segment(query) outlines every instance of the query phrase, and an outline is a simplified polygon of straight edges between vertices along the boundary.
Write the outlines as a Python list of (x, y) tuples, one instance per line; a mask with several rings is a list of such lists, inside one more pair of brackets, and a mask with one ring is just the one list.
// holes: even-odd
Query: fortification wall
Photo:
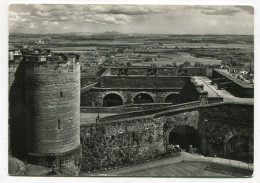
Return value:
[[(186, 67), (182, 69), (187, 69), (187, 75), (190, 76), (211, 76), (211, 69), (209, 69), (205, 67)], [(177, 76), (178, 74), (179, 68), (177, 67), (158, 67), (157, 70), (157, 75), (162, 76)], [(146, 75), (148, 70), (148, 67), (129, 67), (128, 70), (128, 75)], [(113, 68), (108, 68), (109, 72), (105, 74), (107, 75), (118, 75), (119, 71), (120, 68), (116, 67), (111, 67)]]
[(100, 83), (100, 87), (103, 88), (166, 88), (183, 87), (185, 83), (189, 80), (189, 77), (170, 77), (152, 76), (108, 76), (104, 77), (101, 77)]
[[(247, 105), (223, 103), (221, 104), (212, 104), (207, 106), (193, 107), (186, 109), (181, 109), (163, 112), (148, 116), (136, 118), (130, 118), (107, 122), (86, 125), (81, 125), (81, 138), (83, 158), (82, 163), (82, 170), (85, 171), (102, 170), (135, 163), (140, 163), (164, 155), (166, 152), (169, 141), (169, 134), (175, 127), (185, 125), (189, 126), (196, 130), (200, 136), (201, 150), (204, 154), (209, 154), (213, 152), (219, 155), (224, 149), (224, 141), (229, 131), (234, 131), (233, 135), (248, 136), (252, 137), (253, 131), (253, 105)], [(253, 150), (252, 151), (253, 143), (251, 139), (250, 144), (250, 156), (252, 156)], [(222, 147), (218, 145), (222, 143)]]
[(171, 94), (179, 94), (180, 92), (180, 90), (170, 90), (172, 89), (166, 90), (148, 90), (144, 89), (138, 90), (123, 90), (125, 89), (119, 90), (115, 90), (111, 89), (105, 90), (99, 90), (98, 88), (96, 89), (92, 89), (89, 91), (85, 92), (81, 94), (81, 106), (97, 106), (97, 105), (99, 102), (102, 107), (103, 105), (103, 100), (106, 95), (111, 94), (115, 94), (119, 95), (122, 99), (123, 100), (123, 104), (127, 105), (129, 104), (133, 104), (135, 96), (136, 96), (141, 93), (144, 93), (150, 95), (153, 99), (154, 103), (164, 103), (167, 96)]
[[(122, 99), (124, 105), (133, 104), (135, 96), (141, 93), (149, 94), (153, 99), (154, 103), (164, 103), (167, 96), (171, 94), (178, 94), (183, 102), (190, 102), (195, 101), (200, 99), (203, 94), (207, 99), (207, 93), (203, 93), (203, 87), (198, 85), (195, 81), (192, 81), (192, 78), (188, 77), (144, 77), (140, 78), (136, 77), (103, 77), (106, 78), (102, 81), (105, 83), (109, 81), (111, 83), (110, 87), (115, 87), (115, 85), (125, 84), (129, 83), (134, 82), (136, 86), (140, 83), (143, 88), (130, 88), (134, 87), (129, 84), (128, 88), (120, 88), (120, 86), (117, 88), (95, 88), (95, 87), (88, 91), (81, 93), (81, 106), (97, 106), (98, 103), (100, 103), (102, 107), (104, 97), (109, 94), (115, 94), (119, 95)], [(169, 84), (164, 89), (162, 83), (163, 81)], [(135, 83), (137, 80), (141, 80), (139, 83)], [(144, 88), (151, 84), (150, 88)], [(115, 80), (115, 83), (111, 82)], [(156, 88), (156, 84), (159, 85)], [(150, 81), (151, 83), (147, 82)]]
[[(157, 75), (170, 76), (177, 76), (178, 70), (178, 68), (176, 67), (167, 67), (163, 68), (157, 68)], [(148, 68), (146, 67), (131, 67), (129, 68), (128, 69), (128, 75), (146, 75), (147, 73)], [(110, 75), (117, 75), (119, 72), (119, 68), (113, 67), (111, 68), (110, 69)]]
[(165, 151), (163, 140), (163, 127), (161, 123), (156, 123), (153, 119), (149, 118), (142, 118), (142, 119), (113, 123), (101, 123), (93, 125), (85, 126), (81, 126), (82, 159), (82, 171), (104, 170), (106, 168), (123, 166), (130, 163), (139, 163), (157, 156), (166, 152)]
[[(253, 148), (254, 126), (254, 105), (238, 104), (230, 104), (228, 105), (213, 105), (209, 108), (205, 107), (200, 110), (200, 119), (203, 123), (204, 131), (205, 135), (204, 136), (204, 140), (208, 143), (205, 143), (205, 148), (204, 152), (212, 155), (216, 154), (218, 156), (225, 156), (225, 147), (228, 140), (234, 136), (243, 136), (249, 138), (249, 154), (244, 155), (245, 157), (249, 155), (249, 158), (253, 159)], [(234, 158), (235, 156), (227, 154), (226, 156), (230, 158)], [(239, 152), (236, 152), (237, 156)], [(248, 160), (246, 157), (244, 160)], [(243, 158), (242, 155), (241, 153), (241, 158)]]

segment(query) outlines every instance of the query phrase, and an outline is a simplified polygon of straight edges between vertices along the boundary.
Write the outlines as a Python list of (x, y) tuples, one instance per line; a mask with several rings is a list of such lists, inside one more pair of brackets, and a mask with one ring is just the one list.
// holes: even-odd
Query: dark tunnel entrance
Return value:
[(153, 99), (149, 94), (143, 93), (141, 93), (137, 95), (134, 97), (134, 104), (145, 103), (154, 103)]
[(186, 149), (187, 152), (191, 144), (193, 148), (194, 147), (198, 149), (200, 149), (200, 137), (197, 131), (192, 127), (186, 125), (182, 125), (175, 128), (170, 132), (169, 137), (169, 144), (175, 145), (179, 145), (182, 149)]
[(105, 96), (103, 100), (103, 107), (110, 107), (114, 106), (123, 105), (123, 101), (121, 97), (119, 95), (115, 94), (109, 94)]

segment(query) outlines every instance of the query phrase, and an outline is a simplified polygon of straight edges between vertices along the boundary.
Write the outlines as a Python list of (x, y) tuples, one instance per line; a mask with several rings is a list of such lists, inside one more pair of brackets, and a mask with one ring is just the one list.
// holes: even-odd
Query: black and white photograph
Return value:
[(254, 79), (255, 73), (254, 60), (254, 7), (250, 5), (195, 5), (109, 4), (9, 4), (8, 15), (8, 60), (1, 60), (8, 63), (8, 118), (6, 131), (8, 131), (8, 175), (12, 177), (101, 177), (151, 177), (170, 178), (173, 182), (177, 177), (200, 178), (241, 178), (250, 180), (254, 175), (254, 134)]

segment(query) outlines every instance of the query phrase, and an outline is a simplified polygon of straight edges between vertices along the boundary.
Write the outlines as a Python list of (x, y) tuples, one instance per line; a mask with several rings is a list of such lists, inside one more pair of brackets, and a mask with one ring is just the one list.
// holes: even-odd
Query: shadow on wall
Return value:
[(25, 73), (25, 63), (21, 62), (14, 73), (9, 73), (9, 153), (11, 153), (11, 155), (20, 159), (24, 158), (26, 154), (26, 145), (25, 141), (26, 137), (25, 122), (24, 107), (25, 100), (24, 96), (25, 92), (24, 93), (25, 85), (24, 75)]

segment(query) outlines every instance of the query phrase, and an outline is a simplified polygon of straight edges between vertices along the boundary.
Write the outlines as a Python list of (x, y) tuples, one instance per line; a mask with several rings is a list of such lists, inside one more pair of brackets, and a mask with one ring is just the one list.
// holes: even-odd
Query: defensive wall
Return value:
[(100, 80), (100, 87), (103, 88), (153, 88), (177, 88), (182, 88), (185, 83), (191, 78), (189, 77), (185, 77), (157, 76), (108, 76), (102, 77), (101, 75)]
[(122, 101), (122, 105), (126, 105), (133, 104), (136, 96), (140, 94), (144, 94), (150, 96), (152, 103), (167, 103), (166, 99), (169, 95), (173, 95), (180, 98), (176, 103), (190, 102), (194, 101), (207, 97), (207, 93), (203, 90), (203, 86), (197, 84), (191, 77), (183, 76), (174, 77), (170, 76), (101, 76), (99, 83), (94, 86), (86, 92), (81, 92), (81, 106), (97, 106), (98, 102), (103, 107), (105, 95), (106, 96), (110, 94), (117, 94)]
[[(211, 70), (210, 68), (202, 67), (185, 67), (181, 70), (187, 70), (187, 76), (211, 76)], [(178, 76), (178, 72), (180, 69), (179, 67), (157, 67), (156, 69), (157, 71), (157, 75), (160, 76)], [(129, 67), (128, 70), (128, 75), (147, 75), (149, 67)], [(110, 67), (102, 74), (107, 76), (110, 75), (118, 75), (120, 69), (123, 69), (119, 67)]]
[(240, 80), (234, 77), (227, 73), (226, 73), (220, 69), (213, 69), (212, 72), (212, 78), (213, 82), (217, 83), (220, 89), (221, 88), (225, 88), (225, 89), (233, 94), (238, 97), (245, 98), (253, 98), (254, 96), (254, 87), (252, 84), (248, 84), (244, 83)]
[[(165, 154), (170, 141), (170, 134), (176, 127), (183, 126), (188, 126), (195, 130), (199, 136), (200, 151), (204, 154), (215, 154), (218, 156), (235, 158), (237, 154), (247, 159), (253, 157), (253, 104), (229, 103), (224, 102), (220, 103), (197, 106), (191, 106), (186, 108), (170, 110), (137, 117), (135, 113), (131, 116), (127, 116), (127, 118), (118, 118), (114, 115), (114, 119), (110, 118), (106, 121), (92, 124), (81, 124), (82, 162), (82, 171), (102, 170), (122, 166), (129, 164), (145, 162)], [(248, 148), (244, 152), (231, 149), (230, 141), (235, 141), (235, 145), (243, 143), (238, 140), (243, 138), (247, 139)]]
[[(207, 92), (203, 91), (203, 86), (196, 83), (192, 76), (206, 76), (210, 77), (212, 73), (212, 69), (210, 68), (198, 67), (200, 68), (192, 67), (179, 68), (177, 67), (161, 67), (157, 68), (139, 67), (119, 68), (121, 67), (111, 67), (106, 69), (100, 77), (98, 83), (91, 86), (89, 90), (87, 86), (83, 87), (81, 93), (81, 106), (88, 107), (92, 106), (94, 107), (98, 105), (102, 106), (109, 101), (115, 101), (116, 105), (127, 105), (137, 103), (137, 99), (140, 95), (144, 95), (139, 98), (149, 98), (149, 103), (166, 103), (170, 101), (175, 104), (199, 100), (208, 100), (203, 103), (214, 103), (224, 101), (218, 98), (212, 99), (213, 98), (207, 99)], [(180, 74), (180, 68), (184, 73), (184, 77), (182, 71)], [(154, 73), (154, 69), (156, 70), (156, 74)]]

